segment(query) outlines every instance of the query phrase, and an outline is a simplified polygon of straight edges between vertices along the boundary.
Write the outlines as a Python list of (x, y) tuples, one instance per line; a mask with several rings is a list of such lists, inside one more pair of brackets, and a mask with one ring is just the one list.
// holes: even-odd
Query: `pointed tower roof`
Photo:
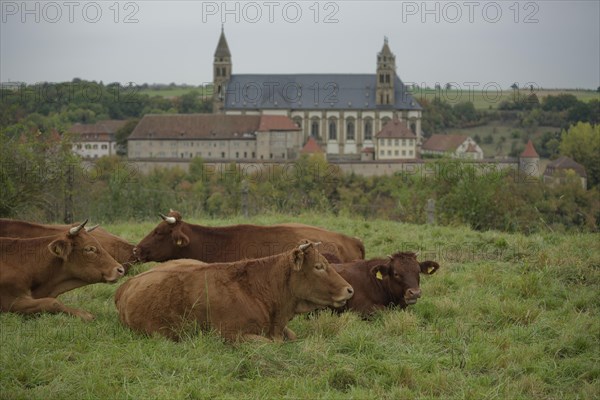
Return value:
[(231, 57), (231, 55), (224, 32), (224, 28), (222, 25), (222, 29), (218, 44), (215, 52), (214, 57)]
[(519, 157), (524, 158), (539, 158), (539, 156), (534, 147), (531, 139), (530, 138), (524, 150)]
[(324, 153), (323, 149), (319, 146), (316, 140), (315, 140), (311, 135), (301, 151), (300, 152), (304, 154), (320, 153)]
[(384, 44), (380, 53), (382, 55), (392, 55), (392, 53), (390, 49), (388, 44), (388, 40), (387, 36), (385, 37), (384, 38)]

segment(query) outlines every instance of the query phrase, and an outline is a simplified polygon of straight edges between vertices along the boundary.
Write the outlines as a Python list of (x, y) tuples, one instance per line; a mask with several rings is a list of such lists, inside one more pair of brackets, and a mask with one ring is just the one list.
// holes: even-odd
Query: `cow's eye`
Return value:
[(324, 265), (321, 263), (316, 263), (315, 265), (315, 269), (319, 270), (323, 270), (324, 269)]
[(84, 249), (86, 252), (93, 253), (97, 252), (97, 251), (96, 247), (92, 246), (86, 246)]

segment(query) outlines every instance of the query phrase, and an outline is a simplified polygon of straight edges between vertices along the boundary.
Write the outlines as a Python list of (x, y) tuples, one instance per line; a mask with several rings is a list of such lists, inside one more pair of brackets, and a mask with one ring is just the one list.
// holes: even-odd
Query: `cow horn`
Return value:
[(159, 216), (165, 221), (170, 224), (172, 224), (176, 223), (176, 219), (175, 217), (165, 216), (164, 214), (160, 213), (159, 212)]
[(305, 250), (312, 245), (314, 244), (312, 242), (308, 242), (310, 243), (307, 243), (299, 245), (299, 249), (303, 251)]
[(415, 257), (419, 256), (420, 252), (421, 251), (418, 251), (414, 253)]
[(78, 234), (79, 232), (85, 225), (88, 221), (90, 219), (86, 219), (85, 221), (78, 226), (76, 227), (71, 228), (69, 231), (69, 235), (73, 236)]
[(100, 226), (100, 224), (98, 224), (94, 225), (95, 226), (85, 228), (86, 232), (90, 233), (91, 232)]
[(393, 257), (391, 255), (387, 255), (387, 257), (391, 260), (393, 260)]

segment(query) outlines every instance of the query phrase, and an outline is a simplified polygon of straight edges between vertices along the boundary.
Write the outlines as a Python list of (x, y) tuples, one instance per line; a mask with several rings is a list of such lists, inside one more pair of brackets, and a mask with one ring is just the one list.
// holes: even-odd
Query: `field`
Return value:
[[(463, 227), (423, 226), (316, 215), (298, 217), (275, 216), (253, 217), (251, 223), (268, 224), (285, 221), (302, 221), (364, 238), (368, 258), (401, 250), (421, 250), (420, 259), (436, 259), (442, 266), (436, 274), (420, 279), (424, 297), (406, 311), (390, 310), (380, 313), (371, 321), (363, 321), (351, 312), (337, 317), (328, 312), (296, 317), (289, 325), (300, 337), (296, 342), (280, 344), (248, 343), (229, 345), (210, 332), (174, 343), (160, 337), (143, 337), (120, 325), (112, 299), (117, 286), (101, 284), (81, 288), (60, 296), (67, 305), (83, 308), (97, 315), (91, 324), (62, 314), (25, 317), (13, 314), (0, 314), (0, 399), (171, 399), (224, 398), (247, 399), (352, 399), (600, 399), (600, 243), (598, 234), (575, 235), (545, 234), (527, 236), (494, 232), (475, 232)], [(155, 226), (157, 222), (123, 223), (105, 227), (131, 241), (138, 241)], [(248, 222), (241, 218), (225, 220), (189, 221), (214, 225)], [(134, 273), (150, 268), (150, 263), (136, 267)]]
[[(447, 90), (444, 87), (438, 90), (434, 89), (422, 89), (412, 90), (417, 99), (421, 97), (431, 100), (437, 97), (448, 102), (453, 105), (461, 102), (465, 102), (469, 101), (473, 103), (475, 108), (481, 110), (496, 109), (501, 102), (514, 100), (517, 98), (517, 92), (510, 88), (506, 88), (498, 89), (492, 86), (484, 91), (480, 87), (468, 88), (470, 87), (455, 88)], [(534, 92), (537, 96), (540, 102), (546, 97), (550, 95), (555, 96), (562, 94), (570, 94), (575, 96), (579, 100), (588, 102), (594, 99), (600, 99), (600, 93), (592, 90), (562, 89), (534, 89)], [(528, 88), (523, 88), (519, 90), (519, 96), (527, 96), (530, 92)]]
[(200, 87), (174, 87), (172, 88), (168, 87), (163, 89), (156, 89), (150, 88), (144, 89), (140, 89), (138, 93), (147, 95), (151, 97), (158, 96), (167, 98), (171, 98), (178, 97), (183, 95), (194, 91), (201, 95), (203, 94), (204, 88)]

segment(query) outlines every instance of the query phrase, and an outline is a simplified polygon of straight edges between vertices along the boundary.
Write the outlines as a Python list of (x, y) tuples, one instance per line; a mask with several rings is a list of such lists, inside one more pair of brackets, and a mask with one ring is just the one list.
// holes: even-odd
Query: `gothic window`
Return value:
[(337, 122), (335, 118), (330, 118), (329, 121), (329, 129), (328, 136), (329, 140), (337, 140)]
[(355, 140), (355, 126), (354, 121), (353, 119), (349, 119), (347, 122), (346, 127), (346, 139), (350, 141), (351, 140)]
[(390, 104), (389, 95), (390, 94), (386, 94), (386, 104)]
[(216, 70), (216, 75), (217, 77), (220, 76), (220, 68), (217, 67)]
[(390, 76), (391, 75), (387, 74), (385, 76), (385, 83), (390, 83)]
[(366, 118), (364, 124), (364, 140), (372, 140), (372, 119), (370, 118)]
[(384, 76), (385, 75), (381, 74), (379, 76), (379, 83), (384, 83)]
[(224, 66), (222, 69), (222, 76), (226, 76), (227, 74), (226, 73), (226, 69)]
[(310, 135), (316, 138), (319, 137), (319, 124), (320, 126), (319, 118), (315, 117), (311, 119), (311, 128)]

